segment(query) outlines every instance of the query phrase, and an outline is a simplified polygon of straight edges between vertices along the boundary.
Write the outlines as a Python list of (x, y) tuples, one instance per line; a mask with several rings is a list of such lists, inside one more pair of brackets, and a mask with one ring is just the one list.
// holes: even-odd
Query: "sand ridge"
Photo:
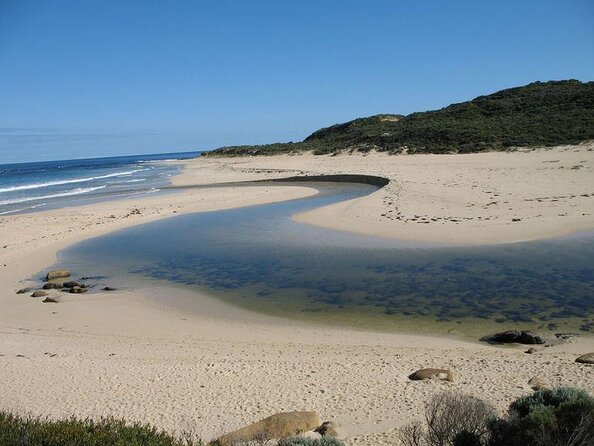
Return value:
[(298, 221), (330, 228), (389, 238), (461, 245), (517, 242), (569, 235), (594, 229), (594, 142), (573, 146), (506, 152), (493, 152), (457, 155), (390, 155), (383, 153), (329, 155), (315, 156), (310, 153), (302, 154), (240, 158), (206, 158), (188, 161), (185, 172), (176, 179), (176, 184), (189, 184), (199, 171), (203, 182), (207, 183), (219, 177), (249, 180), (312, 174), (366, 174), (389, 178), (391, 183), (372, 195), (313, 210), (296, 216)]

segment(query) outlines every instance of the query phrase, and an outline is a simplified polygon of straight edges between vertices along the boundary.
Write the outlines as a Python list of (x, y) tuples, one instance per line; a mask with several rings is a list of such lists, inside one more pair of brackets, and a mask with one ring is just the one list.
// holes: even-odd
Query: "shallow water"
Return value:
[(292, 221), (291, 216), (309, 209), (367, 194), (376, 189), (371, 186), (348, 184), (316, 184), (321, 192), (318, 196), (275, 204), (180, 216), (131, 228), (81, 243), (61, 253), (60, 264), (84, 275), (105, 274), (125, 282), (126, 275), (166, 280), (197, 288), (234, 304), (276, 315), (389, 330), (445, 331), (473, 335), (490, 328), (537, 328), (541, 330), (594, 332), (594, 234), (561, 239), (493, 246), (449, 247), (387, 240), (320, 228)]

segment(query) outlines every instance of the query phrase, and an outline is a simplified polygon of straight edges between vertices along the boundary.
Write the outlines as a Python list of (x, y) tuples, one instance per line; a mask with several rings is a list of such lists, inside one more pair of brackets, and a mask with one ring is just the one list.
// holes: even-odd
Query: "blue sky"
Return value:
[(225, 145), (300, 140), (319, 127), (377, 113), (407, 113), (435, 108), (537, 80), (576, 78), (584, 81), (594, 79), (594, 1), (590, 0), (454, 1), (342, 0), (244, 1), (0, 0), (0, 163), (9, 162), (207, 149)]

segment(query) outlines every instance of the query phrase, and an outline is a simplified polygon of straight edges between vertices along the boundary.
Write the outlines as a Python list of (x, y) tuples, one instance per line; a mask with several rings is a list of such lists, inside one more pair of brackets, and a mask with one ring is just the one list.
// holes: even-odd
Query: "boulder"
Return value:
[(68, 288), (81, 287), (81, 285), (79, 282), (75, 281), (68, 281), (63, 284), (64, 288)]
[(524, 344), (534, 345), (535, 344), (544, 344), (545, 342), (540, 336), (536, 335), (530, 331), (522, 331), (518, 342)]
[(54, 282), (48, 282), (43, 285), (43, 289), (47, 290), (48, 289), (59, 289), (63, 288), (63, 284), (62, 283)]
[(78, 294), (87, 292), (88, 290), (87, 288), (83, 288), (79, 286), (74, 286), (69, 289), (69, 292), (74, 294)]
[(31, 297), (35, 297), (35, 298), (39, 297), (43, 297), (48, 295), (49, 294), (45, 291), (41, 290), (36, 290), (38, 291), (34, 291), (31, 295)]
[(319, 433), (321, 436), (326, 437), (338, 437), (338, 431), (336, 423), (331, 421), (327, 421), (323, 423), (317, 428), (313, 431)]
[(48, 296), (41, 302), (46, 303), (59, 303), (59, 300), (57, 298)]
[(528, 384), (532, 390), (537, 391), (543, 389), (547, 389), (549, 388), (548, 384), (546, 384), (544, 380), (543, 380), (537, 376), (533, 376), (528, 382)]
[(55, 279), (68, 277), (70, 276), (70, 272), (66, 270), (53, 270), (48, 272), (46, 276), (46, 280), (50, 280)]
[(487, 336), (480, 339), (481, 341), (485, 341), (491, 343), (510, 343), (533, 344), (544, 344), (545, 342), (542, 338), (536, 335), (530, 331), (509, 330), (509, 331), (502, 332)]
[(577, 361), (575, 362), (586, 364), (594, 364), (594, 353), (590, 353), (579, 356), (575, 361)]
[(407, 377), (411, 380), (418, 380), (435, 379), (444, 380), (452, 382), (454, 381), (453, 373), (447, 369), (425, 368), (416, 371)]
[(300, 411), (295, 411), (276, 414), (249, 425), (240, 429), (224, 435), (218, 439), (218, 443), (222, 446), (230, 446), (238, 443), (253, 442), (263, 442), (273, 439), (279, 439), (294, 436), (302, 432), (311, 431), (320, 425), (320, 419), (316, 412)]

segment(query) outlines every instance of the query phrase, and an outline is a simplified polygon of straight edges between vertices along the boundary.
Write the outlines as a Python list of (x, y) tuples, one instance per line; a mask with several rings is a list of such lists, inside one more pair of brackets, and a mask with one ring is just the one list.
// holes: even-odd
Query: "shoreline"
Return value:
[[(594, 393), (590, 367), (573, 363), (576, 356), (594, 350), (594, 338), (582, 337), (577, 342), (545, 347), (532, 356), (524, 354), (525, 347), (499, 347), (428, 335), (376, 332), (290, 321), (236, 308), (211, 298), (180, 289), (175, 290), (201, 309), (191, 314), (165, 307), (154, 299), (169, 296), (174, 286), (66, 296), (60, 304), (44, 304), (25, 295), (14, 294), (31, 276), (53, 264), (60, 249), (78, 241), (134, 225), (189, 212), (209, 211), (315, 195), (315, 190), (305, 187), (264, 184), (256, 186), (220, 186), (186, 189), (159, 196), (150, 196), (0, 218), (0, 229), (11, 238), (1, 249), (0, 304), (0, 361), (3, 369), (0, 390), (5, 397), (1, 408), (35, 415), (96, 417), (110, 415), (153, 424), (176, 433), (190, 427), (206, 440), (281, 410), (317, 410), (323, 418), (338, 421), (340, 433), (348, 444), (369, 445), (393, 444), (398, 427), (421, 416), (424, 402), (432, 393), (454, 388), (487, 399), (502, 413), (512, 399), (531, 392), (526, 381), (537, 374), (552, 385), (575, 385)], [(234, 160), (231, 166), (221, 166), (219, 162), (202, 164), (192, 160), (174, 181), (174, 185), (206, 184), (214, 178), (241, 181), (257, 176), (279, 176), (279, 171), (251, 172), (261, 160)], [(455, 383), (408, 381), (408, 374), (421, 367), (450, 367), (457, 375)], [(345, 215), (359, 210), (366, 197), (344, 205)]]

